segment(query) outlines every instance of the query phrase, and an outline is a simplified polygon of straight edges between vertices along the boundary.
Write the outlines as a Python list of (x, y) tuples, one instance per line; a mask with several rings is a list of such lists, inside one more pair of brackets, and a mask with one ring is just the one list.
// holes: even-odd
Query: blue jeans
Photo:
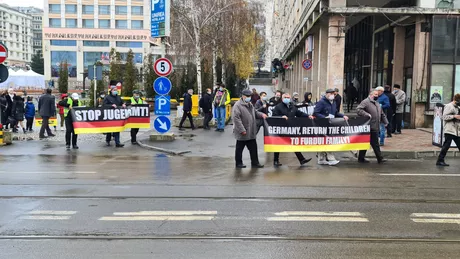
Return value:
[(120, 143), (120, 132), (116, 132), (114, 133), (107, 133), (106, 137), (106, 141), (108, 144), (111, 140), (112, 138), (112, 134), (115, 140), (116, 145), (119, 145)]
[(386, 131), (385, 126), (382, 122), (380, 125), (380, 144), (384, 144), (385, 137)]
[(215, 115), (217, 122), (217, 129), (224, 129), (225, 127), (226, 112), (226, 108), (225, 106), (223, 107), (219, 107), (215, 108)]

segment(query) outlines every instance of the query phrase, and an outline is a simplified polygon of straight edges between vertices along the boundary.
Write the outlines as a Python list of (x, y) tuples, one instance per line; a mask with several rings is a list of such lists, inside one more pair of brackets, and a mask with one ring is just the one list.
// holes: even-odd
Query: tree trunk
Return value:
[(217, 46), (215, 38), (213, 41), (213, 55), (212, 60), (213, 78), (213, 83), (214, 85), (217, 81)]
[(200, 39), (199, 37), (200, 36), (196, 37), (195, 48), (195, 62), (196, 66), (197, 78), (198, 96), (200, 100), (202, 93), (202, 87), (201, 68), (201, 54)]
[(226, 84), (225, 83), (226, 81), (226, 65), (224, 61), (222, 59), (222, 83)]

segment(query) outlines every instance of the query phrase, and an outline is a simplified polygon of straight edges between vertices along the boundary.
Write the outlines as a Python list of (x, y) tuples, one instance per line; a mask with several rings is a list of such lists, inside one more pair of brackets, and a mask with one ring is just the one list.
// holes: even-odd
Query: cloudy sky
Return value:
[(43, 9), (44, 4), (44, 0), (0, 0), (0, 3), (9, 4), (7, 5), (14, 6), (26, 6), (24, 7), (32, 6), (37, 7)]

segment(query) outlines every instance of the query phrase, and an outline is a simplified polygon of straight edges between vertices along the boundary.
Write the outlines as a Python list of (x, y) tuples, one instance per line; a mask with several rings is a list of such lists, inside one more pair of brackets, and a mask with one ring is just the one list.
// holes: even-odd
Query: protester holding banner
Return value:
[[(144, 103), (140, 96), (140, 92), (138, 90), (134, 90), (133, 92), (133, 96), (130, 100), (131, 106), (135, 106), (137, 105), (144, 104)], [(131, 128), (131, 143), (134, 145), (138, 144), (137, 141), (137, 135), (139, 131), (139, 128)]]
[(294, 92), (292, 96), (292, 101), (295, 105), (300, 104), (301, 104), (300, 97), (300, 95), (296, 92)]
[(64, 108), (64, 116), (66, 131), (65, 139), (66, 141), (66, 149), (70, 149), (70, 145), (72, 142), (72, 148), (75, 149), (80, 149), (77, 145), (77, 140), (78, 136), (79, 135), (75, 134), (73, 123), (73, 119), (71, 115), (70, 116), (69, 111), (76, 107), (81, 107), (82, 103), (80, 102), (78, 93), (73, 93), (69, 99), (66, 94), (66, 96), (59, 103), (59, 105)]
[(250, 153), (251, 163), (251, 168), (261, 168), (265, 167), (259, 163), (258, 156), (258, 150), (256, 141), (257, 131), (256, 118), (260, 119), (264, 119), (268, 116), (261, 112), (255, 110), (255, 109), (251, 102), (251, 90), (243, 90), (241, 99), (234, 104), (232, 111), (233, 126), (233, 131), (236, 141), (235, 156), (236, 168), (246, 168), (242, 160), (242, 153), (245, 147), (247, 147)]
[(277, 105), (281, 103), (282, 103), (282, 98), (281, 100), (282, 95), (282, 91), (278, 90), (277, 90), (274, 97), (272, 97), (269, 101), (270, 105), (276, 106)]
[[(368, 117), (370, 118), (370, 130), (371, 128), (370, 137), (370, 144), (374, 151), (376, 157), (378, 161), (378, 163), (382, 163), (386, 162), (381, 153), (379, 142), (379, 136), (380, 124), (388, 125), (388, 121), (384, 112), (378, 101), (379, 97), (379, 92), (376, 90), (372, 90), (369, 97), (360, 103), (357, 108), (357, 113), (359, 116)], [(368, 163), (370, 162), (364, 158), (368, 150), (360, 150), (359, 152), (358, 161), (361, 163)]]
[[(110, 92), (110, 95), (106, 96), (104, 100), (104, 107), (109, 108), (111, 107), (114, 108), (121, 106), (126, 109), (126, 106), (118, 94), (117, 86), (113, 85), (112, 84)], [(111, 133), (107, 133), (106, 138), (107, 147), (108, 146), (110, 146), (111, 139), (113, 134), (113, 136), (117, 147), (119, 148), (124, 147), (124, 145), (120, 143), (120, 132), (115, 132)]]
[(310, 92), (305, 92), (304, 97), (304, 101), (302, 103), (305, 105), (312, 106), (316, 105), (312, 102), (312, 93)]
[[(348, 121), (348, 117), (341, 113), (338, 109), (339, 108), (336, 103), (336, 94), (335, 96), (336, 90), (334, 89), (328, 89), (325, 96), (321, 98), (319, 102), (317, 103), (315, 107), (313, 116), (317, 118), (325, 118), (329, 119), (338, 118), (343, 118)], [(334, 154), (330, 152), (319, 152), (318, 155), (318, 165), (329, 165), (331, 166), (336, 165), (341, 161), (336, 160)]]
[[(281, 116), (285, 119), (287, 120), (291, 118), (302, 117), (307, 117), (314, 118), (307, 114), (297, 109), (297, 108), (291, 101), (291, 99), (289, 94), (283, 94), (282, 97), (282, 103), (277, 104), (273, 112), (273, 116)], [(311, 158), (307, 159), (299, 152), (295, 152), (295, 154), (301, 165), (303, 165), (311, 161)], [(275, 151), (274, 156), (274, 166), (277, 167), (283, 166), (282, 165), (279, 161), (279, 157), (280, 153)]]

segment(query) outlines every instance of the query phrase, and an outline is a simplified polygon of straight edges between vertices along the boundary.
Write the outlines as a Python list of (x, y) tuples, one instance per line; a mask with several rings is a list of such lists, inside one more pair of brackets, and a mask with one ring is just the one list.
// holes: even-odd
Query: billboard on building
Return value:
[(155, 38), (161, 37), (170, 36), (170, 0), (151, 0), (151, 36)]

